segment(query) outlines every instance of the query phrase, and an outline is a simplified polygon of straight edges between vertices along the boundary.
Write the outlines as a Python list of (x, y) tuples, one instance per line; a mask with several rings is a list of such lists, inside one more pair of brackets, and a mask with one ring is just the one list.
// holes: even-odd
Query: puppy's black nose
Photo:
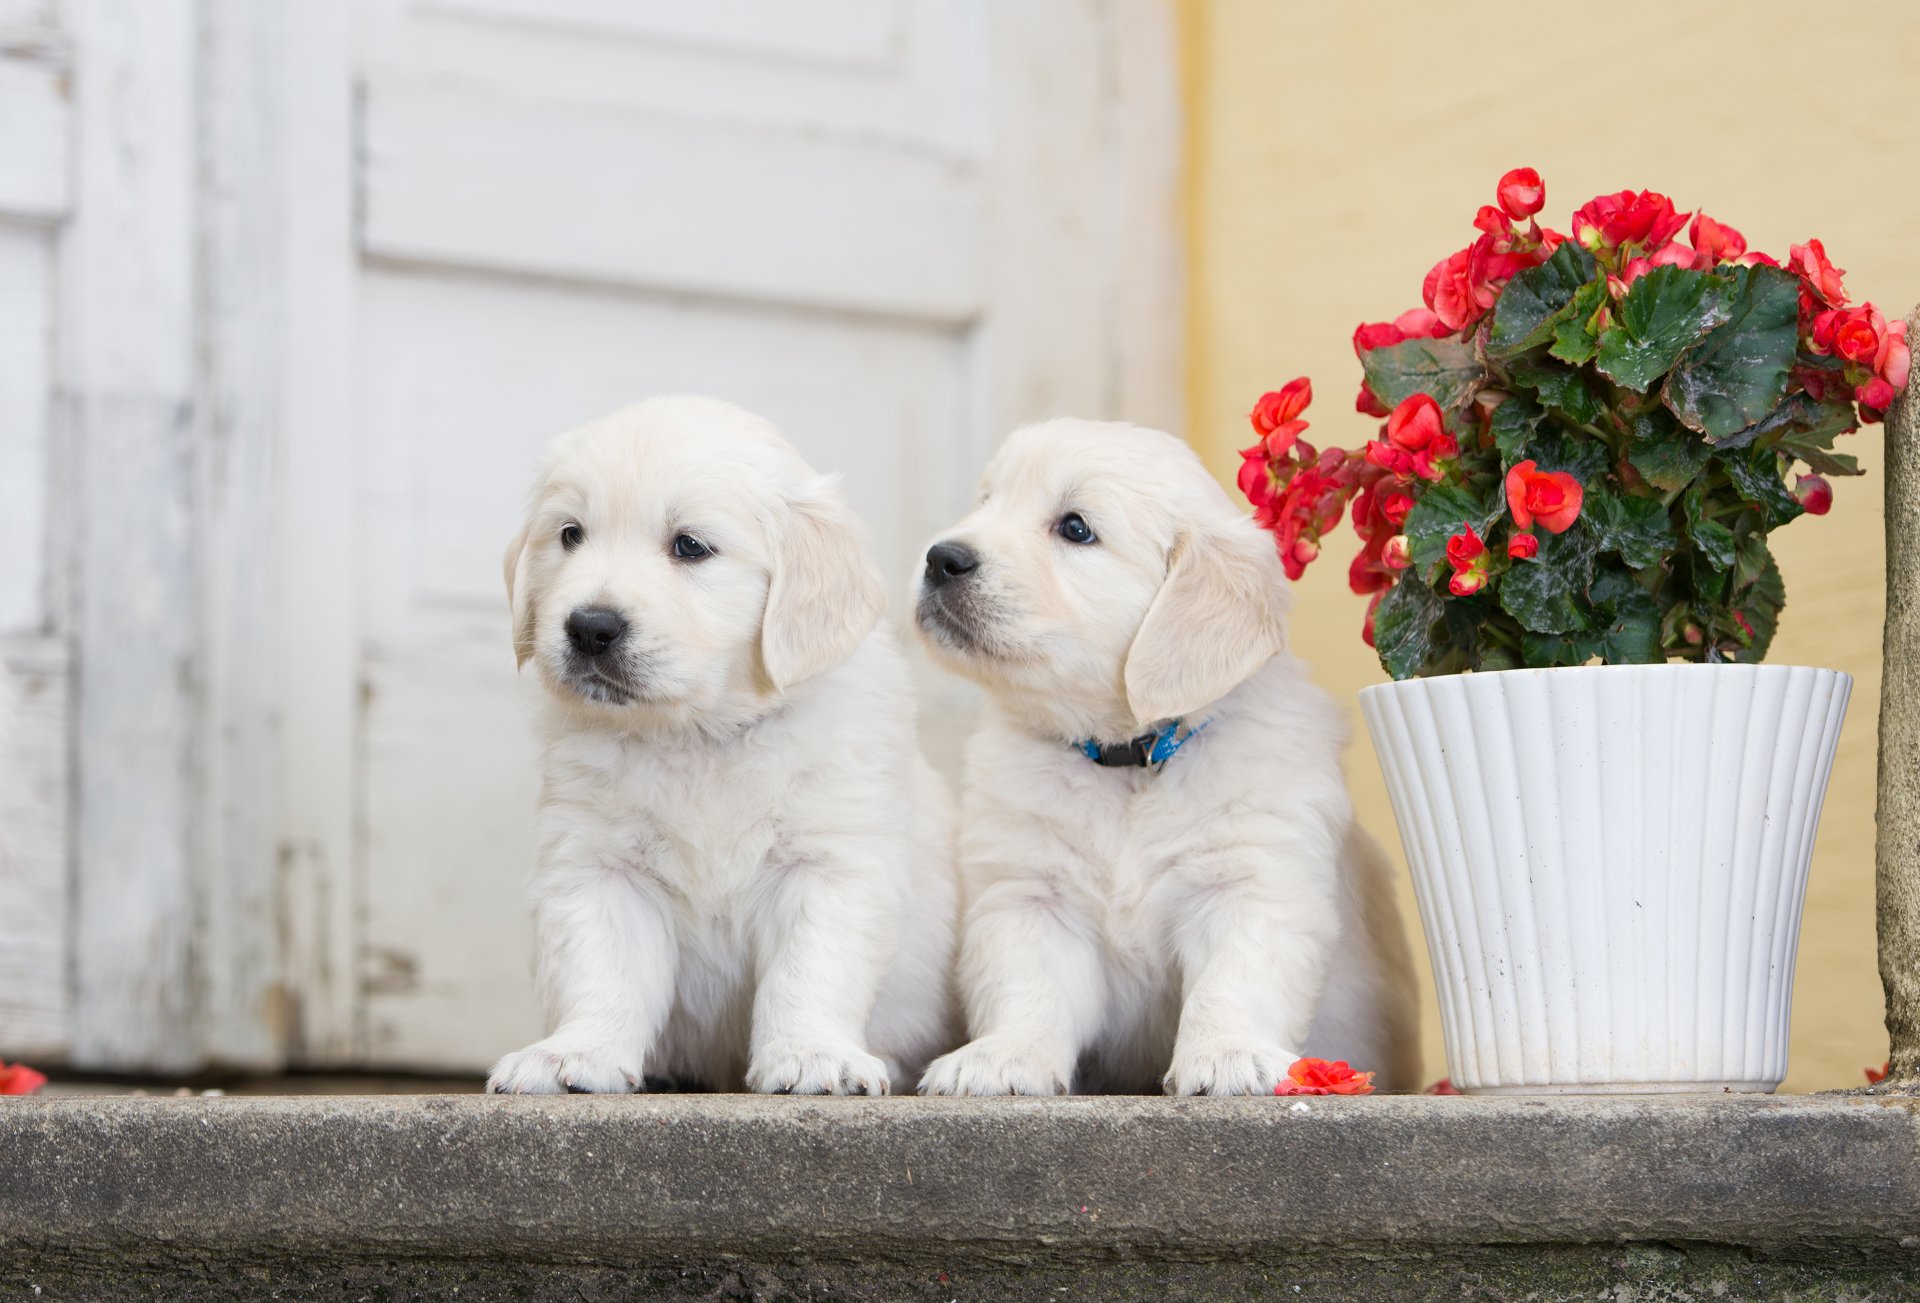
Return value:
[(570, 643), (575, 650), (585, 656), (600, 656), (612, 650), (624, 639), (629, 627), (629, 621), (617, 612), (606, 608), (591, 607), (576, 609), (569, 614), (564, 625)]
[(933, 545), (926, 554), (925, 582), (931, 587), (938, 587), (973, 572), (979, 565), (978, 555), (963, 544), (942, 541)]

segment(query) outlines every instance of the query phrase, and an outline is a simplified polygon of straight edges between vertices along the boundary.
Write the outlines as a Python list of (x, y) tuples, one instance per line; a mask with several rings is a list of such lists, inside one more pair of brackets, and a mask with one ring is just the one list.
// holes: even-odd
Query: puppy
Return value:
[(1302, 1054), (1350, 1059), (1387, 1089), (1412, 1089), (1418, 1076), (1413, 973), (1383, 854), (1355, 824), (1339, 760), (1346, 733), (1338, 710), (1283, 648), (1287, 585), (1270, 539), (1239, 513), (1185, 444), (1164, 433), (1118, 424), (1063, 419), (1014, 432), (985, 472), (976, 510), (930, 548), (915, 592), (917, 628), (936, 658), (986, 688), (987, 714), (968, 751), (962, 807), (961, 870), (966, 907), (958, 978), (972, 1042), (932, 1063), (919, 1088), (937, 1095), (1052, 1094), (1073, 1090), (1206, 1094), (1267, 1094)]
[(950, 798), (917, 749), (913, 693), (901, 654), (881, 620), (884, 590), (865, 554), (863, 533), (831, 480), (813, 471), (767, 421), (715, 399), (666, 396), (628, 407), (563, 436), (552, 450), (505, 563), (516, 653), (546, 687), (538, 859), (530, 890), (536, 933), (536, 983), (550, 1034), (496, 1064), (488, 1088), (503, 1093), (624, 1092), (665, 1084), (768, 1092), (884, 1094), (954, 1042), (950, 977), (957, 907)]

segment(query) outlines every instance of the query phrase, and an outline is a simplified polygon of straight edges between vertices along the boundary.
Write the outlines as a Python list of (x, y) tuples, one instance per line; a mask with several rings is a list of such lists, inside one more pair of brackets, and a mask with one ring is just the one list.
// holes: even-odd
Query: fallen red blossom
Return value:
[(1288, 1076), (1275, 1087), (1274, 1094), (1281, 1096), (1306, 1095), (1361, 1095), (1373, 1093), (1372, 1072), (1358, 1072), (1346, 1061), (1329, 1061), (1316, 1058), (1301, 1058), (1288, 1068)]
[(7, 1065), (0, 1061), (0, 1095), (27, 1095), (39, 1091), (47, 1082), (45, 1075), (23, 1064)]

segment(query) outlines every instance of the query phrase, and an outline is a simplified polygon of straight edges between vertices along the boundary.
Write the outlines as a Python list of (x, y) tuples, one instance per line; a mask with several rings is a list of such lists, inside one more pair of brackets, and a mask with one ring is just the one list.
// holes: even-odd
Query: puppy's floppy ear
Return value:
[(830, 481), (821, 481), (804, 495), (789, 503), (784, 529), (776, 549), (761, 632), (760, 652), (764, 677), (777, 692), (836, 665), (848, 657), (872, 629), (885, 609), (884, 585), (866, 556), (863, 530)]
[(532, 655), (535, 626), (535, 606), (534, 597), (524, 563), (532, 522), (520, 530), (507, 547), (504, 559), (504, 576), (510, 611), (513, 644), (518, 668)]
[(1214, 526), (1183, 526), (1175, 539), (1167, 576), (1130, 647), (1123, 675), (1129, 705), (1140, 725), (1190, 714), (1220, 698), (1259, 669), (1284, 646), (1288, 590), (1269, 538), (1244, 518)]

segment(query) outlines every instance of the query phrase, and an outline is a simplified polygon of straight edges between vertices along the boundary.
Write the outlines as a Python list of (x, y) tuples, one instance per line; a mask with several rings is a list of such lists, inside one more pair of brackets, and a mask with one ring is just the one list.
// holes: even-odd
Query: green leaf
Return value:
[(1600, 336), (1596, 367), (1617, 383), (1642, 393), (1674, 366), (1684, 352), (1729, 318), (1727, 278), (1674, 266), (1653, 268), (1636, 280), (1619, 304), (1615, 325)]
[(1716, 459), (1742, 499), (1759, 507), (1766, 517), (1770, 527), (1783, 524), (1804, 513), (1804, 509), (1784, 483), (1777, 454), (1770, 448), (1754, 448), (1737, 452), (1717, 454)]
[(1597, 331), (1594, 319), (1607, 300), (1607, 287), (1604, 280), (1596, 280), (1580, 288), (1566, 311), (1557, 318), (1554, 328), (1554, 341), (1549, 350), (1551, 356), (1574, 365), (1582, 365), (1592, 360), (1598, 348)]
[[(1698, 560), (1711, 569), (1720, 573), (1723, 587), (1725, 574), (1733, 565), (1735, 556), (1735, 540), (1732, 530), (1709, 517), (1706, 505), (1704, 482), (1696, 481), (1687, 491), (1682, 500), (1688, 536), (1702, 555)], [(1700, 582), (1700, 566), (1695, 566), (1696, 583)]]
[(1576, 425), (1587, 426), (1598, 422), (1605, 414), (1605, 407), (1594, 394), (1580, 371), (1547, 363), (1516, 361), (1509, 369), (1513, 382), (1535, 391), (1541, 403), (1563, 414)]
[(1736, 449), (1756, 444), (1770, 445), (1786, 438), (1806, 439), (1829, 448), (1833, 438), (1858, 428), (1853, 404), (1844, 398), (1816, 402), (1804, 392), (1790, 395), (1761, 420), (1725, 438), (1710, 439), (1714, 446), (1723, 449)]
[(1756, 442), (1767, 444), (1770, 436), (1779, 435), (1771, 444), (1778, 452), (1803, 462), (1811, 469), (1822, 474), (1861, 475), (1856, 457), (1832, 451), (1835, 439), (1859, 428), (1852, 401), (1845, 399), (1829, 399), (1818, 403), (1803, 392), (1790, 395), (1764, 420), (1718, 445), (1725, 449)]
[(1628, 571), (1607, 566), (1596, 578), (1588, 593), (1599, 615), (1600, 655), (1607, 664), (1639, 664), (1658, 663), (1664, 660), (1661, 637), (1661, 617), (1656, 599)]
[(1495, 358), (1508, 358), (1553, 339), (1556, 325), (1570, 316), (1577, 292), (1594, 278), (1595, 263), (1589, 252), (1570, 241), (1563, 242), (1546, 262), (1512, 276), (1496, 303), (1487, 338), (1488, 353)]
[(1542, 408), (1526, 393), (1513, 393), (1495, 409), (1490, 420), (1490, 431), (1504, 467), (1524, 458), (1523, 448), (1532, 440), (1544, 415)]
[(1464, 523), (1470, 523), (1484, 539), (1505, 508), (1504, 500), (1498, 493), (1490, 491), (1477, 492), (1463, 485), (1436, 483), (1419, 495), (1403, 526), (1403, 531), (1408, 537), (1414, 572), (1430, 583), (1446, 569), (1445, 551), (1448, 539), (1460, 531)]
[(1444, 410), (1462, 406), (1487, 379), (1486, 369), (1466, 342), (1453, 338), (1411, 340), (1366, 351), (1361, 360), (1367, 384), (1390, 410), (1418, 392), (1431, 396)]
[(1503, 472), (1511, 467), (1512, 461), (1532, 459), (1541, 470), (1566, 472), (1586, 486), (1605, 475), (1609, 468), (1609, 454), (1605, 444), (1585, 434), (1571, 434), (1549, 422), (1520, 450), (1523, 455), (1503, 463)]
[(1633, 421), (1633, 438), (1628, 455), (1630, 463), (1647, 482), (1668, 493), (1679, 490), (1693, 481), (1710, 459), (1714, 448), (1702, 436), (1681, 426), (1665, 407), (1654, 407), (1636, 415)]
[(1732, 591), (1738, 593), (1752, 584), (1774, 564), (1764, 533), (1755, 531), (1738, 540), (1731, 580)]
[(1582, 512), (1600, 550), (1618, 553), (1630, 568), (1638, 569), (1655, 564), (1674, 548), (1676, 540), (1666, 506), (1659, 499), (1617, 495), (1597, 485), (1585, 494)]
[(1522, 654), (1525, 664), (1532, 668), (1583, 665), (1602, 654), (1604, 644), (1601, 636), (1592, 632), (1573, 634), (1544, 634), (1525, 632), (1522, 639)]
[(1409, 572), (1388, 590), (1375, 614), (1374, 629), (1375, 647), (1383, 667), (1396, 680), (1406, 679), (1418, 673), (1434, 649), (1433, 626), (1442, 614), (1445, 602), (1431, 587)]
[(1593, 543), (1579, 522), (1561, 535), (1539, 532), (1540, 550), (1534, 558), (1516, 562), (1497, 582), (1499, 604), (1526, 629), (1538, 633), (1559, 634), (1585, 632), (1593, 625), (1584, 595), (1592, 571)]
[(1798, 344), (1798, 293), (1796, 277), (1775, 268), (1756, 266), (1731, 269), (1733, 286), (1728, 301), (1730, 316), (1674, 366), (1663, 392), (1664, 400), (1685, 425), (1714, 439), (1729, 439), (1766, 418), (1784, 395)]
[(1745, 617), (1753, 632), (1750, 642), (1740, 659), (1749, 663), (1763, 660), (1777, 631), (1779, 618), (1785, 599), (1784, 583), (1777, 566), (1769, 559), (1768, 564), (1749, 589), (1738, 598), (1736, 609)]
[[(1694, 553), (1688, 560), (1694, 591), (1702, 602), (1709, 604), (1719, 603), (1725, 597), (1729, 582), (1729, 570), (1724, 567), (1717, 567), (1710, 556), (1702, 551)], [(1716, 524), (1711, 527), (1724, 531), (1726, 535), (1725, 546), (1730, 550), (1733, 546), (1731, 532)]]
[(1777, 447), (1778, 451), (1794, 457), (1806, 465), (1812, 471), (1823, 475), (1856, 476), (1866, 473), (1860, 468), (1857, 458), (1850, 454), (1835, 453), (1814, 444), (1784, 439)]

